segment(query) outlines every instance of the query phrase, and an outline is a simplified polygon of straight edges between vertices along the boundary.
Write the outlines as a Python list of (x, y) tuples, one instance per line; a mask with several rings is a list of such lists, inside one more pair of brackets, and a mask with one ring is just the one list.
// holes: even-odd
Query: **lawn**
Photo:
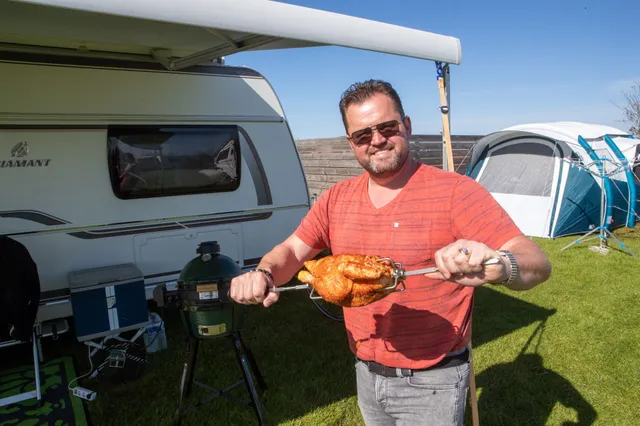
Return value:
[[(553, 262), (553, 275), (550, 281), (528, 292), (512, 292), (496, 287), (479, 288), (474, 315), (474, 353), (480, 420), (482, 425), (554, 425), (571, 424), (638, 425), (640, 382), (640, 335), (637, 318), (640, 296), (639, 259), (615, 249), (606, 256), (588, 250), (593, 241), (559, 251), (573, 239), (567, 238), (553, 241), (538, 241)], [(245, 343), (254, 353), (268, 387), (262, 397), (270, 425), (363, 425), (358, 409), (353, 368), (354, 359), (347, 347), (343, 324), (324, 317), (303, 294), (282, 294), (280, 302), (268, 309), (242, 306), (245, 317), (242, 332)], [(184, 333), (175, 312), (169, 312), (165, 317), (169, 336), (169, 349), (153, 355), (149, 366), (141, 378), (127, 385), (109, 386), (93, 382), (82, 382), (86, 386), (98, 391), (98, 398), (88, 406), (94, 425), (170, 425), (176, 403), (185, 355)], [(229, 339), (201, 343), (196, 380), (220, 389), (242, 378)], [(217, 424), (234, 425), (257, 424), (250, 408), (219, 398), (184, 416), (183, 425)], [(640, 256), (640, 231), (616, 232)], [(65, 340), (76, 350), (79, 372), (86, 371), (86, 351), (68, 335)], [(207, 394), (196, 389), (190, 401)], [(247, 395), (241, 387), (232, 393), (243, 397)], [(55, 351), (48, 341), (45, 350)], [(466, 425), (471, 424), (468, 408)]]

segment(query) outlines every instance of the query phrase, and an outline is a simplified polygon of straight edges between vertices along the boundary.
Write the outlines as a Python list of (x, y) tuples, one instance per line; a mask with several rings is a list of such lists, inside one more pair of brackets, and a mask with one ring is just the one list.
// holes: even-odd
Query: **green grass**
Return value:
[[(495, 425), (510, 424), (557, 425), (571, 420), (580, 424), (635, 425), (639, 412), (636, 395), (640, 392), (640, 369), (637, 360), (640, 355), (640, 336), (638, 319), (640, 294), (638, 271), (640, 260), (616, 249), (607, 255), (591, 252), (588, 248), (595, 240), (559, 251), (573, 239), (561, 239), (554, 241), (539, 241), (541, 246), (551, 259), (553, 266), (552, 279), (528, 292), (516, 293), (500, 290), (485, 290), (479, 294), (474, 320), (475, 332), (475, 361), (481, 423)], [(544, 316), (510, 333), (494, 338), (495, 330), (518, 321), (519, 317), (532, 318), (539, 315)], [(620, 232), (616, 233), (640, 256), (640, 232)], [(501, 298), (509, 302), (495, 304)], [(515, 304), (522, 304), (522, 309), (516, 308)]]
[[(588, 250), (593, 241), (560, 251), (572, 238), (538, 241), (553, 263), (552, 279), (529, 292), (512, 292), (496, 287), (479, 288), (474, 313), (474, 354), (481, 425), (554, 425), (571, 424), (638, 425), (640, 382), (640, 336), (638, 319), (640, 298), (640, 260), (615, 249), (606, 256)], [(303, 294), (282, 294), (279, 302), (267, 310), (260, 306), (244, 307), (243, 339), (254, 354), (268, 387), (262, 398), (271, 425), (363, 425), (358, 408), (352, 356), (348, 349), (343, 325), (325, 318)], [(98, 398), (88, 406), (95, 425), (169, 425), (175, 408), (185, 355), (184, 334), (175, 311), (166, 316), (170, 349), (153, 355), (151, 364), (140, 379), (127, 385), (108, 386), (93, 382), (83, 382), (85, 386), (98, 390)], [(195, 379), (220, 389), (242, 378), (230, 341), (225, 339), (202, 342)], [(250, 408), (219, 398), (185, 416), (183, 425), (217, 424), (234, 425), (257, 424)], [(86, 371), (86, 350), (67, 335), (64, 351), (77, 350), (78, 372)], [(640, 231), (617, 232), (635, 253), (640, 254)], [(207, 394), (196, 389), (189, 402)], [(232, 393), (241, 397), (248, 396), (241, 387)], [(468, 407), (466, 424), (471, 425)]]

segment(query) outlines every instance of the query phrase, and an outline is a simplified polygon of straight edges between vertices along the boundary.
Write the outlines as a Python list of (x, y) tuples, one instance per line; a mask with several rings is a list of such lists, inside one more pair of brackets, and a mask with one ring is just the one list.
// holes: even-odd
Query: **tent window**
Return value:
[(489, 192), (537, 196), (550, 196), (552, 187), (555, 162), (552, 148), (543, 144), (531, 142), (524, 142), (506, 146), (493, 151), (485, 166), (479, 181)]
[(109, 165), (112, 187), (116, 196), (122, 199), (233, 191), (239, 187), (240, 176), (239, 133), (237, 126), (220, 125), (222, 126), (187, 127), (126, 126), (108, 128)]

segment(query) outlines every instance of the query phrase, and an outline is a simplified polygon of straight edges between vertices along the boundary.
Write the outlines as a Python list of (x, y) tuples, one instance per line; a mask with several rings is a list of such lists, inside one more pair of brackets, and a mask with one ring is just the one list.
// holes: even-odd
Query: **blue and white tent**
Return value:
[[(635, 139), (628, 133), (612, 127), (574, 122), (520, 124), (485, 136), (475, 144), (467, 173), (488, 189), (526, 235), (546, 238), (585, 233), (602, 224), (609, 230), (620, 226), (634, 227), (637, 218), (636, 207), (639, 182), (633, 168), (640, 164), (639, 149), (640, 139)], [(603, 179), (597, 176), (599, 170), (605, 170)]]

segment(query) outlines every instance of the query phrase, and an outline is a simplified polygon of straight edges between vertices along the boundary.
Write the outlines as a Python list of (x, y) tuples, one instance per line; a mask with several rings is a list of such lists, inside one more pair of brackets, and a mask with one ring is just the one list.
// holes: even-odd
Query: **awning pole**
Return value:
[(451, 142), (450, 127), (449, 104), (450, 97), (449, 78), (449, 68), (448, 64), (443, 66), (441, 62), (436, 62), (438, 78), (438, 84), (440, 91), (440, 101), (441, 103), (440, 110), (442, 114), (443, 127), (442, 131), (443, 141), (443, 157), (442, 166), (444, 170), (451, 171), (455, 171), (454, 166)]

